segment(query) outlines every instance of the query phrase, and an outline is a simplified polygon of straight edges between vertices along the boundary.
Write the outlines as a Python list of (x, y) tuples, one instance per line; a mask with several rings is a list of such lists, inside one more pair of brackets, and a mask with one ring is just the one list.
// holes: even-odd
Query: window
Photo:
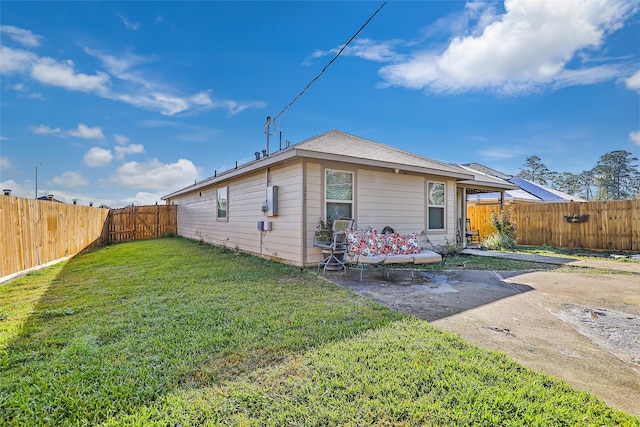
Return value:
[(445, 184), (436, 182), (428, 182), (427, 186), (428, 220), (428, 230), (445, 230)]
[(217, 220), (227, 220), (228, 216), (228, 206), (227, 187), (221, 187), (217, 189)]
[(327, 223), (332, 224), (334, 220), (342, 217), (347, 218), (353, 218), (353, 180), (354, 176), (352, 172), (339, 171), (333, 170), (326, 170), (325, 175), (325, 191), (326, 213), (326, 219)]

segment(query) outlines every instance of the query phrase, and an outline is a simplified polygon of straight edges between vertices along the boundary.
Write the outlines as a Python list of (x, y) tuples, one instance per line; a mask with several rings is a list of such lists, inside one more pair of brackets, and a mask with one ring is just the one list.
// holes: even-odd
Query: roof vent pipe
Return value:
[(260, 158), (260, 152), (258, 151), (257, 150), (254, 154), (256, 158), (256, 160), (259, 160)]
[(290, 146), (290, 141), (288, 140), (286, 140), (286, 148), (289, 148)]
[(268, 156), (268, 152), (265, 148), (263, 151), (262, 149), (262, 156), (263, 158)]
[(263, 150), (263, 154), (265, 153), (267, 154), (262, 156), (264, 157), (269, 154), (269, 146), (270, 128), (271, 122), (272, 120), (270, 116), (267, 116), (265, 125), (266, 141), (266, 150)]

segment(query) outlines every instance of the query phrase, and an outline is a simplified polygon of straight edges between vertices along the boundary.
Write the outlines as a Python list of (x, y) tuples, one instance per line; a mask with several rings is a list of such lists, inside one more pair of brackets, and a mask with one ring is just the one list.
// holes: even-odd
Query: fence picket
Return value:
[(177, 232), (177, 205), (152, 205), (110, 210), (92, 207), (0, 195), (0, 278), (8, 276), (44, 264), (78, 254), (82, 251), (96, 246), (139, 239), (147, 239), (160, 237), (166, 232)]
[[(514, 203), (513, 207), (517, 225), (516, 234), (518, 244), (536, 246), (548, 245), (558, 247), (629, 251), (640, 251), (640, 199), (633, 200), (556, 203)], [(499, 210), (499, 205), (468, 205), (467, 216), (470, 220), (473, 229), (479, 229), (483, 238), (494, 232), (490, 224), (491, 210)], [(585, 222), (567, 220), (565, 217), (574, 217), (579, 218), (583, 215), (590, 215)]]

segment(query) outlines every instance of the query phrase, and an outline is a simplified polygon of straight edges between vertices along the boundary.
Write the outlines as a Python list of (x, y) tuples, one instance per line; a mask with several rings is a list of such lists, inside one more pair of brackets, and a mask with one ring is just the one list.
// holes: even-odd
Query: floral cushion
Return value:
[(370, 257), (374, 257), (380, 255), (402, 255), (417, 254), (421, 252), (421, 247), (419, 243), (419, 238), (417, 233), (413, 233), (408, 235), (402, 235), (395, 233), (388, 235), (381, 235), (376, 232), (378, 231), (374, 229), (369, 231), (361, 232), (353, 230), (346, 230), (347, 252), (351, 255), (360, 255)]

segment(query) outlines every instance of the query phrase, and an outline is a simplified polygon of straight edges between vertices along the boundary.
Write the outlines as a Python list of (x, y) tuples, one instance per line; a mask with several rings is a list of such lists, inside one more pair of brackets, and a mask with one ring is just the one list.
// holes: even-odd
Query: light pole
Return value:
[(35, 168), (35, 197), (36, 201), (38, 198), (37, 194), (38, 190), (38, 167), (42, 165), (42, 163), (39, 163)]

